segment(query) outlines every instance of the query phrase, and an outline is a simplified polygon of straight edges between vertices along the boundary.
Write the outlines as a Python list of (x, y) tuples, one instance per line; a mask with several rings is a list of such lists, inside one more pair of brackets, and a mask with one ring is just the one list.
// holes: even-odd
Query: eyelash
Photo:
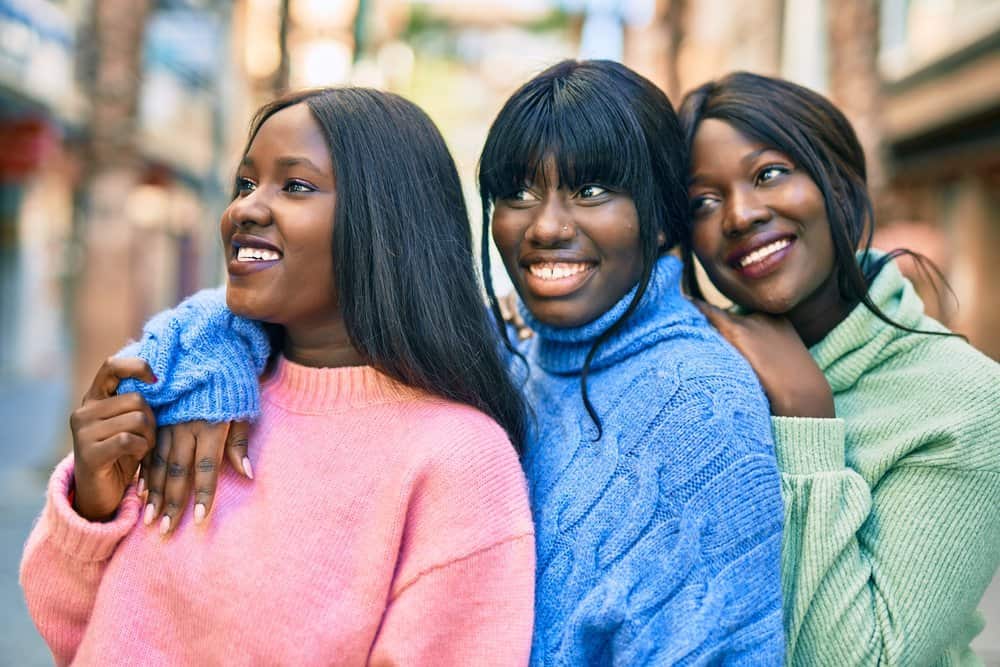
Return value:
[[(305, 182), (297, 180), (289, 180), (285, 185), (283, 189), (293, 194), (302, 194), (315, 191), (314, 187)], [(244, 194), (256, 188), (256, 184), (250, 179), (243, 177), (236, 178), (236, 190), (238, 195)]]
[[(774, 180), (778, 176), (787, 174), (791, 171), (789, 168), (783, 165), (771, 164), (773, 165), (767, 165), (760, 169), (755, 177), (755, 184), (764, 184)], [(763, 175), (774, 170), (778, 175), (768, 179), (764, 180)]]

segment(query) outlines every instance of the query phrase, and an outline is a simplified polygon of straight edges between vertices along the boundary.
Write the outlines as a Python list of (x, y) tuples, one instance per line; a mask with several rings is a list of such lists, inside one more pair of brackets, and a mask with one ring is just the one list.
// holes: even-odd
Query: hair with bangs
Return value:
[(620, 329), (644, 295), (657, 257), (680, 242), (686, 232), (687, 198), (687, 150), (676, 114), (667, 96), (651, 82), (617, 62), (597, 60), (579, 61), (566, 60), (551, 67), (527, 82), (505, 103), (491, 127), (479, 162), (479, 184), (483, 214), (481, 255), (485, 285), (494, 315), (508, 348), (512, 350), (490, 279), (489, 228), (495, 200), (511, 196), (526, 184), (544, 177), (543, 162), (554, 160), (560, 186), (573, 190), (588, 183), (598, 183), (630, 194), (637, 211), (642, 268), (635, 296), (622, 316), (593, 343), (580, 374), (583, 402), (601, 437), (602, 424), (589, 399), (587, 380), (590, 364), (600, 346)]
[[(320, 127), (330, 151), (336, 186), (332, 252), (338, 302), (350, 340), (369, 364), (400, 382), (479, 409), (501, 424), (520, 454), (526, 419), (523, 398), (509, 375), (483, 305), (476, 270), (471, 231), (459, 177), (452, 158), (437, 127), (419, 107), (395, 94), (364, 88), (346, 87), (298, 91), (262, 106), (252, 123), (244, 155), (267, 118), (288, 107), (305, 102)], [(281, 348), (282, 328), (269, 327), (275, 351)]]
[[(868, 295), (869, 284), (889, 261), (901, 255), (911, 255), (926, 276), (939, 280), (950, 291), (939, 269), (927, 257), (906, 249), (896, 249), (877, 259), (870, 254), (874, 219), (873, 207), (867, 187), (864, 151), (849, 121), (833, 103), (814, 91), (786, 80), (743, 72), (734, 72), (716, 81), (708, 82), (688, 93), (682, 102), (679, 113), (687, 146), (691, 148), (699, 125), (704, 119), (716, 119), (725, 122), (744, 135), (782, 152), (807, 173), (821, 192), (833, 243), (839, 293), (850, 304), (861, 303), (878, 318), (895, 327), (915, 333), (939, 333), (911, 329), (895, 322), (883, 313)], [(703, 298), (695, 273), (690, 228), (694, 219), (689, 215), (686, 219), (690, 225), (682, 240), (686, 289), (693, 296)]]

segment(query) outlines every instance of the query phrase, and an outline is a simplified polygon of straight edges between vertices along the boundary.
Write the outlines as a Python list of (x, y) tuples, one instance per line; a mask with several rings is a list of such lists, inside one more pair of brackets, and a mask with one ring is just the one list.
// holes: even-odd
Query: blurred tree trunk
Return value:
[(290, 0), (281, 0), (279, 8), (279, 48), (280, 56), (279, 65), (275, 73), (273, 85), (273, 95), (278, 96), (288, 92), (290, 85), (290, 57), (288, 43), (290, 21), (289, 8)]
[(81, 262), (73, 291), (75, 339), (74, 389), (77, 397), (83, 394), (103, 359), (113, 353), (131, 336), (136, 335), (141, 314), (136, 312), (132, 283), (133, 245), (134, 241), (125, 206), (140, 177), (140, 159), (137, 148), (138, 106), (142, 78), (144, 29), (151, 6), (151, 0), (93, 0), (86, 32), (80, 40), (81, 77), (89, 108), (83, 156), (83, 213), (76, 230)]
[(826, 3), (830, 65), (830, 97), (849, 118), (866, 153), (869, 185), (876, 207), (885, 185), (885, 166), (882, 141), (883, 133), (880, 121), (882, 84), (878, 66), (879, 34), (879, 0), (845, 0), (841, 2)]

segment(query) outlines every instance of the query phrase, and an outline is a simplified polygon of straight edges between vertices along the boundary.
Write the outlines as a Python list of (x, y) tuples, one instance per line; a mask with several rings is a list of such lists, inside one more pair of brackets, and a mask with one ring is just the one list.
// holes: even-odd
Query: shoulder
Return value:
[(490, 477), (494, 483), (519, 488), (523, 483), (523, 475), (517, 454), (505, 431), (497, 422), (479, 410), (467, 405), (427, 395), (408, 403), (404, 428), (406, 435), (406, 445), (411, 455), (411, 463), (417, 475), (425, 480), (436, 480), (446, 483), (456, 479), (469, 480)]
[(893, 434), (906, 440), (909, 462), (948, 466), (956, 468), (1000, 471), (1000, 451), (996, 446), (996, 435), (1000, 430), (1000, 365), (958, 337), (947, 337), (905, 332), (897, 340), (898, 350), (864, 372), (842, 401), (838, 399), (838, 411), (843, 403), (849, 431), (866, 440), (884, 439)]

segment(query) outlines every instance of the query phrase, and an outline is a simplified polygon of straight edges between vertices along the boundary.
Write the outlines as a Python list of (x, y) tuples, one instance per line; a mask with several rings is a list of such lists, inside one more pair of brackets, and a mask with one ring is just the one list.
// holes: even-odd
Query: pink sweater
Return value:
[(405, 387), (370, 368), (312, 369), (282, 360), (262, 389), (262, 415), (252, 431), (250, 453), (256, 481), (247, 481), (225, 467), (212, 514), (204, 525), (195, 527), (190, 510), (168, 541), (140, 523), (140, 501), (130, 487), (112, 523), (89, 523), (74, 512), (66, 497), (74, 473), (71, 455), (54, 470), (43, 513), (25, 548), (20, 574), (29, 609), (58, 664), (111, 665), (525, 665), (529, 655), (533, 619), (534, 539), (525, 482), (518, 460), (502, 429), (482, 413)]

